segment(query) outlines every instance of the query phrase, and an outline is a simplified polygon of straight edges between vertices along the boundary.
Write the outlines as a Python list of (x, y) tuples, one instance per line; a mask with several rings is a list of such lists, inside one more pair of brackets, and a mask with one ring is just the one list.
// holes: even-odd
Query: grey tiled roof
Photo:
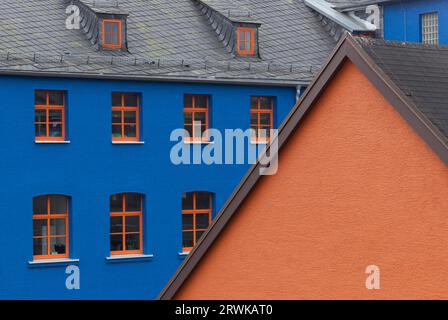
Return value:
[(445, 136), (448, 140), (448, 46), (434, 46), (421, 44), (357, 38), (358, 42), (375, 62), (414, 103), (418, 108)]
[(302, 0), (206, 0), (211, 3), (218, 4), (221, 11), (231, 6), (242, 12), (247, 9), (256, 20), (262, 24), (260, 28), (260, 45), (261, 61), (251, 61), (231, 56), (220, 41), (207, 19), (198, 8), (196, 0), (119, 0), (120, 7), (129, 13), (128, 20), (128, 42), (129, 52), (96, 51), (81, 30), (66, 30), (65, 23), (67, 16), (65, 10), (70, 1), (66, 0), (10, 0), (0, 2), (0, 72), (19, 71), (57, 73), (78, 73), (94, 75), (123, 75), (141, 77), (187, 77), (206, 78), (279, 80), (303, 82), (310, 81), (334, 47), (335, 41), (323, 28), (317, 14), (305, 5)]

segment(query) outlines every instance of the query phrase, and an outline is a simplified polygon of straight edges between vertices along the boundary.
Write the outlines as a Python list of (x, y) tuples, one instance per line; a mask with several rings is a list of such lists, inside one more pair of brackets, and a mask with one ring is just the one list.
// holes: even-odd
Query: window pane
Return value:
[(184, 95), (184, 107), (187, 108), (191, 108), (192, 106), (192, 95)]
[(36, 124), (35, 127), (35, 136), (38, 137), (45, 137), (46, 135), (46, 124)]
[(56, 235), (61, 236), (66, 234), (66, 228), (65, 219), (51, 219), (50, 222), (50, 234), (51, 236), (55, 236)]
[(258, 135), (258, 126), (254, 125), (252, 125), (251, 128), (251, 136), (252, 138), (256, 138)]
[(183, 230), (193, 230), (193, 214), (182, 214), (182, 226)]
[(206, 113), (204, 112), (195, 112), (194, 119), (195, 122), (200, 122), (200, 123), (205, 125), (206, 123)]
[(268, 127), (271, 123), (271, 115), (269, 114), (263, 113), (261, 114), (260, 115), (260, 124), (263, 125), (268, 125)]
[(47, 234), (47, 219), (33, 219), (33, 236), (46, 236)]
[(64, 100), (63, 99), (64, 93), (59, 91), (50, 91), (49, 94), (49, 104), (52, 105), (56, 105), (61, 106), (64, 104)]
[(63, 214), (67, 213), (68, 209), (67, 208), (67, 198), (64, 196), (60, 196), (56, 195), (54, 196), (50, 196), (50, 206), (51, 214)]
[(260, 109), (271, 109), (271, 98), (267, 97), (260, 97)]
[(120, 125), (112, 125), (112, 136), (115, 138), (121, 138), (122, 136), (122, 126)]
[(61, 219), (63, 218), (59, 219), (50, 219), (50, 236), (65, 236), (66, 234), (66, 219)]
[(241, 31), (239, 32), (240, 44), (239, 49), (240, 51), (244, 51), (245, 47), (245, 43), (246, 41), (245, 36), (245, 32)]
[(199, 209), (210, 209), (210, 193), (206, 192), (197, 192), (196, 195), (196, 208)]
[(113, 23), (111, 26), (112, 32), (111, 43), (115, 44), (119, 44), (119, 27), (118, 23)]
[(195, 108), (206, 108), (207, 106), (208, 96), (204, 95), (196, 95), (195, 98)]
[(46, 91), (40, 90), (36, 90), (35, 93), (35, 105), (46, 105)]
[(134, 111), (125, 111), (124, 114), (124, 123), (136, 124), (136, 112)]
[(203, 231), (197, 231), (196, 234), (196, 243), (199, 241), (205, 232)]
[(33, 199), (33, 214), (36, 215), (43, 215), (47, 214), (47, 196), (41, 196)]
[(36, 110), (35, 111), (35, 122), (46, 122), (46, 110), (38, 109)]
[(62, 137), (62, 124), (50, 124), (49, 127), (49, 136), (52, 137)]
[(183, 193), (182, 198), (182, 210), (192, 210), (193, 208), (193, 197), (194, 193), (192, 192), (188, 192), (190, 193)]
[(207, 129), (207, 128), (206, 124), (202, 124), (204, 125), (201, 125), (201, 137), (204, 137), (204, 134)]
[(105, 40), (106, 44), (115, 44), (115, 45), (119, 44), (119, 40), (118, 31), (119, 30), (118, 23), (110, 22), (105, 22)]
[(251, 113), (251, 117), (250, 115), (251, 121), (251, 125), (254, 126), (258, 126), (258, 114), (256, 113)]
[(128, 212), (132, 212), (141, 211), (141, 195), (136, 193), (127, 193), (126, 196), (126, 211)]
[(209, 226), (209, 214), (197, 214), (196, 217), (196, 229), (207, 229)]
[(124, 135), (125, 137), (134, 138), (136, 137), (136, 125), (125, 125), (124, 128)]
[(121, 97), (122, 99), (122, 94), (118, 93), (112, 93), (112, 106), (122, 107), (120, 106), (122, 106), (122, 102)]
[(36, 238), (34, 239), (33, 240), (33, 255), (47, 255), (47, 238)]
[(183, 232), (183, 247), (186, 248), (190, 248), (194, 246), (193, 239), (193, 232)]
[(140, 250), (140, 234), (127, 234), (126, 237), (126, 250)]
[(119, 235), (111, 235), (110, 238), (110, 247), (111, 251), (122, 251), (123, 249), (122, 236), (121, 234)]
[(131, 216), (129, 217), (125, 217), (126, 221), (126, 232), (140, 232), (140, 217), (138, 216)]
[(184, 128), (188, 133), (188, 137), (190, 138), (193, 137), (193, 126), (191, 125), (185, 125)]
[(62, 122), (62, 110), (49, 110), (49, 122)]
[(117, 195), (112, 195), (110, 198), (110, 212), (122, 212), (123, 210), (123, 194), (115, 194)]
[(66, 252), (66, 238), (64, 237), (56, 238), (50, 238), (50, 253), (51, 255), (60, 254), (65, 254)]
[(259, 130), (258, 134), (260, 138), (265, 138), (265, 139), (270, 137), (270, 129), (268, 128), (263, 128), (259, 129)]
[(123, 231), (123, 217), (111, 217), (110, 220), (110, 233), (122, 233)]
[(251, 106), (250, 104), (251, 109), (258, 109), (258, 98), (256, 97), (251, 97)]
[(112, 114), (112, 122), (115, 123), (121, 124), (122, 120), (122, 112), (120, 111), (113, 111)]
[(246, 32), (246, 45), (245, 49), (246, 51), (250, 51), (251, 49), (251, 44), (252, 40), (251, 36), (251, 32)]
[(136, 107), (138, 104), (138, 95), (136, 94), (124, 94), (124, 106), (129, 107)]
[(184, 124), (191, 125), (192, 123), (192, 113), (190, 112), (184, 112)]

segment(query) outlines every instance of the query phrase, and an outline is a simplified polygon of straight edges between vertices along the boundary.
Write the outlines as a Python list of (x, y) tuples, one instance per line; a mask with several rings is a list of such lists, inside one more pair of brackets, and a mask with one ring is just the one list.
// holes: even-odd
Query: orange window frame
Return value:
[[(121, 112), (121, 123), (114, 123), (112, 118), (112, 126), (116, 126), (121, 125), (121, 137), (114, 137), (112, 134), (112, 141), (139, 141), (140, 139), (140, 101), (140, 97), (138, 93), (116, 93), (121, 95), (121, 106), (112, 106), (112, 112), (117, 111)], [(125, 111), (136, 112), (136, 124), (135, 122), (136, 129), (136, 137), (125, 137), (125, 127), (134, 124), (132, 123), (125, 123)], [(137, 106), (125, 106), (125, 95), (135, 95), (137, 100)]]
[[(251, 97), (257, 99), (257, 109), (252, 108), (252, 104), (250, 110), (251, 118), (254, 113), (257, 118), (257, 126), (256, 130), (257, 132), (256, 136), (251, 138), (252, 142), (258, 143), (269, 142), (271, 137), (260, 137), (261, 130), (272, 130), (274, 127), (273, 123), (274, 121), (274, 111), (273, 113), (274, 105), (274, 98), (266, 96), (259, 96), (255, 97)], [(261, 124), (261, 114), (269, 114), (270, 122), (269, 126)], [(270, 103), (270, 109), (261, 109), (261, 98), (269, 99)], [(251, 128), (253, 126), (251, 122)]]
[[(47, 209), (47, 214), (41, 215), (33, 215), (33, 220), (47, 220), (47, 236), (35, 236), (33, 231), (33, 239), (40, 239), (47, 238), (47, 255), (33, 255), (33, 260), (52, 259), (69, 258), (69, 220), (68, 222), (69, 214), (69, 197), (64, 196), (67, 202), (66, 207), (68, 212), (61, 214), (51, 214), (51, 197), (55, 195), (46, 195)], [(65, 219), (65, 235), (61, 236), (51, 236), (51, 230), (50, 226), (51, 222), (51, 219)], [(65, 238), (66, 244), (66, 250), (65, 254), (51, 254), (51, 238)]]
[[(35, 111), (40, 110), (45, 110), (46, 114), (46, 118), (45, 122), (40, 122), (34, 121), (35, 125), (46, 125), (46, 136), (35, 136), (35, 141), (65, 141), (65, 92), (57, 90), (36, 90), (39, 91), (45, 92), (46, 105), (35, 104)], [(63, 98), (63, 105), (49, 105), (49, 98), (50, 94), (55, 92), (61, 93)], [(61, 124), (61, 137), (54, 137), (50, 136), (50, 124)], [(61, 122), (50, 122), (50, 110), (60, 110), (62, 114)]]
[[(193, 229), (190, 229), (184, 230), (182, 225), (182, 235), (186, 232), (193, 232), (193, 247), (183, 247), (183, 252), (187, 252), (191, 251), (196, 244), (198, 240), (197, 238), (196, 240), (196, 232), (206, 232), (210, 226), (212, 222), (212, 193), (208, 193), (209, 197), (210, 204), (209, 209), (197, 209), (196, 203), (197, 193), (199, 192), (192, 192), (193, 194), (193, 209), (182, 209), (182, 214), (185, 215), (183, 214), (193, 215)], [(205, 229), (198, 229), (196, 226), (196, 215), (198, 214), (208, 214), (209, 218), (209, 227)]]
[[(143, 231), (142, 227), (143, 219), (143, 196), (140, 194), (138, 194), (140, 198), (140, 211), (126, 211), (126, 196), (130, 193), (122, 193), (123, 199), (122, 208), (122, 212), (110, 212), (110, 218), (115, 217), (122, 217), (122, 232), (116, 233), (110, 233), (110, 235), (122, 235), (122, 246), (123, 250), (118, 251), (114, 251), (110, 250), (110, 255), (118, 255), (143, 254)], [(126, 250), (126, 234), (139, 234), (139, 250)], [(139, 216), (139, 232), (126, 232), (126, 217), (130, 217), (133, 216)]]
[[(243, 56), (248, 55), (254, 55), (255, 51), (255, 29), (253, 28), (248, 28), (240, 27), (238, 28), (237, 29), (237, 52), (238, 54)], [(244, 44), (244, 48), (246, 48), (246, 44), (248, 40), (250, 43), (250, 48), (249, 50), (243, 49), (241, 49), (241, 44), (245, 43)], [(250, 39), (247, 39), (246, 34), (248, 31), (250, 34)]]
[[(118, 49), (122, 48), (122, 21), (120, 20), (108, 19), (104, 19), (102, 25), (102, 47), (105, 48), (114, 49)], [(118, 44), (108, 43), (106, 43), (106, 25), (108, 24), (118, 24)]]
[[(190, 96), (192, 101), (190, 107), (184, 105), (184, 113), (192, 113), (192, 124), (186, 124), (184, 121), (184, 126), (187, 125), (192, 125), (192, 136), (184, 138), (186, 142), (197, 142), (208, 141), (208, 136), (202, 137), (202, 133), (200, 137), (196, 137), (196, 128), (194, 124), (195, 114), (198, 113), (205, 113), (205, 131), (209, 130), (209, 96), (202, 94), (188, 94), (185, 96)], [(206, 100), (206, 107), (196, 107), (196, 98), (205, 96)]]

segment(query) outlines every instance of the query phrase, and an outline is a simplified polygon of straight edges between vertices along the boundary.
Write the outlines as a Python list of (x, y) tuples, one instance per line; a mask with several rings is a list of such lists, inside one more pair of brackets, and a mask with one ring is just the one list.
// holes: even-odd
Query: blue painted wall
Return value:
[[(175, 143), (169, 141), (171, 130), (183, 127), (183, 94), (188, 93), (210, 94), (212, 101), (212, 127), (222, 130), (226, 128), (247, 128), (249, 124), (249, 103), (251, 94), (276, 96), (277, 125), (283, 120), (295, 102), (296, 88), (142, 82), (19, 77), (1, 76), (0, 81), (1, 111), (0, 130), (2, 138), (0, 167), (2, 175), (0, 189), (0, 251), (0, 298), (45, 299), (151, 299), (156, 297), (182, 261), (177, 254), (182, 251), (181, 232), (181, 194), (187, 191), (203, 190), (215, 192), (215, 214), (227, 199), (246, 172), (250, 165), (231, 165), (209, 166), (203, 165), (177, 166), (170, 164), (170, 150)], [(70, 258), (80, 259), (81, 289), (73, 292), (66, 289), (65, 266), (32, 267), (28, 263), (33, 255), (32, 224), (32, 197), (45, 194), (63, 194), (71, 197), (70, 226)], [(106, 263), (105, 259), (109, 254), (109, 196), (121, 192), (139, 192), (145, 194), (144, 229), (144, 254), (155, 254), (152, 261)], [(67, 90), (67, 119), (69, 144), (43, 145), (34, 143), (34, 93), (35, 89)], [(140, 92), (142, 96), (142, 139), (145, 145), (112, 145), (111, 140), (111, 95), (112, 91), (127, 92)]]
[(387, 40), (396, 40), (414, 42), (420, 42), (421, 40), (420, 15), (425, 13), (438, 12), (439, 14), (439, 40), (440, 44), (448, 44), (448, 1), (444, 0), (402, 0), (404, 1), (395, 2), (390, 4), (384, 5), (384, 38)]

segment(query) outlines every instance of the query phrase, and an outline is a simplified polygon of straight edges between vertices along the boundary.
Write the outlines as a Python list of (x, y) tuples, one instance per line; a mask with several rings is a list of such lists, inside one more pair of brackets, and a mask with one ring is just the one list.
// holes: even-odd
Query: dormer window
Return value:
[(255, 53), (255, 28), (245, 28), (241, 27), (237, 29), (237, 51), (239, 55), (243, 56), (254, 55)]
[(103, 19), (103, 26), (102, 30), (103, 36), (103, 40), (102, 47), (112, 49), (118, 49), (122, 48), (122, 20)]

